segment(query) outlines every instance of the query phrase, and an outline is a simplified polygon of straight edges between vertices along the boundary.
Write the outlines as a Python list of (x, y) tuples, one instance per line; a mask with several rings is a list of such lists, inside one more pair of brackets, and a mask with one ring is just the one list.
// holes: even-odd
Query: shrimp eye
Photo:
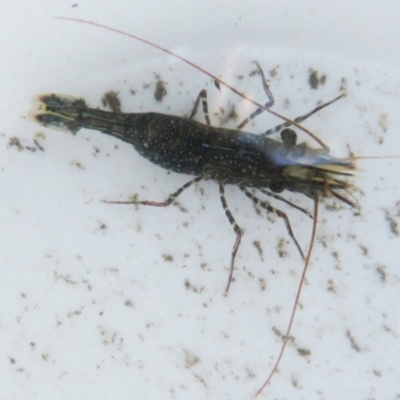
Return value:
[(272, 181), (269, 187), (270, 190), (275, 193), (280, 193), (284, 191), (286, 186), (284, 181)]
[(281, 132), (281, 138), (284, 145), (287, 150), (295, 146), (297, 141), (297, 136), (296, 132), (292, 129), (283, 129)]

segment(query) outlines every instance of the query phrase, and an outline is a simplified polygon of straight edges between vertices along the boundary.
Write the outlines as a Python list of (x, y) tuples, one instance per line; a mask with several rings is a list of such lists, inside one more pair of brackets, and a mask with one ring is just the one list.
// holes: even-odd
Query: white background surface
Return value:
[[(56, 16), (70, 16), (94, 20), (139, 35), (180, 53), (262, 101), (266, 101), (258, 77), (250, 77), (253, 58), (260, 62), (266, 73), (275, 68), (278, 73), (271, 81), (277, 110), (292, 118), (339, 94), (342, 77), (346, 79), (348, 96), (305, 123), (327, 143), (337, 157), (347, 155), (347, 144), (356, 155), (400, 155), (398, 17), (400, 3), (303, 1), (199, 2), (116, 1), (104, 6), (90, 0), (60, 4), (44, 0), (2, 3), (0, 17), (0, 76), (2, 92), (0, 103), (0, 244), (0, 399), (251, 399), (269, 373), (282, 343), (272, 328), (285, 332), (302, 265), (280, 222), (258, 216), (251, 205), (235, 188), (227, 188), (228, 202), (245, 234), (237, 259), (236, 280), (228, 297), (223, 297), (234, 235), (219, 205), (217, 184), (209, 181), (184, 193), (178, 202), (189, 211), (185, 214), (177, 207), (158, 209), (106, 205), (102, 199), (126, 199), (136, 192), (141, 199), (161, 200), (187, 180), (185, 176), (170, 174), (139, 157), (131, 147), (96, 132), (80, 131), (75, 137), (40, 127), (27, 117), (35, 95), (52, 92), (84, 97), (92, 106), (101, 107), (101, 96), (110, 89), (119, 92), (124, 112), (158, 111), (180, 115), (188, 114), (200, 89), (207, 87), (211, 112), (234, 103), (242, 118), (253, 108), (224, 89), (219, 93), (207, 76), (138, 42), (93, 27), (52, 19)], [(399, 238), (391, 230), (387, 217), (399, 223), (399, 159), (361, 161), (357, 184), (363, 193), (355, 193), (362, 209), (359, 217), (345, 205), (333, 211), (321, 206), (318, 239), (292, 334), (295, 342), (287, 349), (279, 371), (259, 399), (395, 399), (400, 393), (396, 379), (400, 374), (399, 267)], [(310, 222), (279, 204), (288, 214), (304, 249), (310, 236)], [(160, 104), (153, 99), (155, 72), (167, 83), (168, 94)], [(17, 136), (23, 146), (31, 146), (38, 131), (46, 135), (38, 140), (46, 151), (19, 150), (8, 143)], [(313, 91), (307, 81), (310, 67), (327, 75), (327, 83)], [(249, 130), (260, 132), (280, 122), (274, 118), (262, 115)], [(279, 258), (275, 247), (283, 237), (288, 256)], [(263, 261), (252, 243), (257, 239), (262, 244)], [(298, 348), (310, 350), (310, 356), (299, 356)], [(294, 196), (294, 200), (311, 207), (308, 201)], [(212, 114), (213, 124), (222, 123)]]

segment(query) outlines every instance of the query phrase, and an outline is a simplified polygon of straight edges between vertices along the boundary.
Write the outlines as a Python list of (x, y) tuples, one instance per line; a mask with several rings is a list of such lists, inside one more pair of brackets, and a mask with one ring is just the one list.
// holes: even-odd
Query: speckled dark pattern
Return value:
[[(337, 179), (337, 175), (343, 175), (354, 167), (350, 161), (339, 160), (333, 157), (325, 150), (312, 148), (304, 143), (296, 144), (296, 134), (292, 131), (286, 130), (282, 136), (283, 141), (274, 140), (262, 135), (235, 130), (218, 128), (176, 116), (151, 112), (147, 113), (116, 113), (88, 108), (83, 100), (66, 96), (52, 95), (44, 95), (40, 99), (44, 105), (44, 112), (36, 117), (43, 125), (49, 125), (75, 132), (81, 128), (93, 129), (120, 139), (133, 145), (139, 154), (161, 167), (171, 171), (212, 179), (220, 183), (250, 187), (267, 188), (274, 192), (280, 192), (286, 189), (295, 192), (300, 192), (311, 198), (323, 196), (327, 190), (346, 189), (347, 185), (344, 181)], [(340, 172), (332, 171), (331, 166), (339, 167)]]

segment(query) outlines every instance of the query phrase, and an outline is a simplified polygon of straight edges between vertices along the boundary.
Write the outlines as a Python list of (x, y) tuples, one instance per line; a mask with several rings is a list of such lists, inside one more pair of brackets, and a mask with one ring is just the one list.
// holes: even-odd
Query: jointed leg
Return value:
[(211, 124), (208, 112), (207, 91), (204, 89), (202, 89), (199, 94), (197, 98), (191, 114), (189, 118), (189, 119), (193, 119), (198, 110), (199, 104), (201, 100), (202, 103), (202, 107), (204, 115), (206, 122), (207, 125), (211, 125)]
[[(268, 84), (263, 71), (261, 67), (257, 61), (253, 61), (256, 65), (261, 76), (262, 80), (263, 88), (269, 100), (265, 105), (266, 108), (269, 108), (273, 106), (274, 102), (274, 98), (269, 88)], [(237, 129), (242, 129), (248, 122), (256, 117), (263, 112), (264, 112), (264, 109), (260, 108), (259, 108), (253, 112), (238, 125)]]
[(186, 183), (176, 191), (170, 195), (169, 196), (166, 200), (162, 202), (148, 201), (109, 201), (105, 200), (104, 202), (110, 204), (126, 204), (143, 205), (147, 205), (159, 207), (166, 207), (173, 203), (178, 196), (185, 190), (191, 186), (195, 183), (196, 183), (203, 179), (203, 177), (199, 176), (201, 177), (197, 177)]
[(225, 197), (224, 186), (221, 184), (219, 184), (220, 197), (221, 201), (225, 214), (234, 230), (236, 234), (236, 239), (232, 250), (231, 259), (230, 272), (226, 289), (226, 293), (228, 293), (233, 276), (234, 266), (236, 255), (241, 241), (242, 235), (242, 229), (238, 225), (231, 212), (227, 204)]
[(259, 191), (268, 196), (272, 197), (277, 200), (285, 203), (298, 210), (306, 215), (312, 219), (313, 219), (313, 215), (307, 210), (291, 202), (279, 195), (260, 188), (258, 188)]
[[(345, 94), (343, 93), (332, 100), (326, 103), (324, 103), (319, 106), (318, 106), (306, 114), (298, 117), (294, 119), (294, 122), (299, 123), (303, 122), (305, 120), (322, 109), (330, 105), (343, 97), (345, 97)], [(291, 126), (293, 124), (286, 122), (284, 123), (279, 125), (264, 132), (264, 135), (270, 135), (274, 133), (279, 132), (283, 129)]]
[(304, 259), (304, 255), (302, 250), (294, 235), (293, 231), (292, 231), (289, 219), (286, 214), (282, 211), (273, 207), (268, 203), (258, 198), (243, 186), (238, 187), (244, 192), (246, 196), (252, 200), (255, 205), (259, 205), (267, 211), (275, 214), (279, 217), (283, 219), (285, 223), (287, 231), (293, 242), (296, 246), (302, 258)]

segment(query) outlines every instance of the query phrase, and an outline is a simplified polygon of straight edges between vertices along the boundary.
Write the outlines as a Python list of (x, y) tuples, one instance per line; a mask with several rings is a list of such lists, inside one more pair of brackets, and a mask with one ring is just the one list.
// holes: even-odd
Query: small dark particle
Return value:
[(352, 336), (350, 331), (348, 330), (347, 329), (346, 334), (347, 338), (351, 341), (350, 342), (352, 349), (356, 351), (356, 352), (360, 352), (361, 350), (360, 346), (357, 344), (355, 340)]
[[(21, 143), (20, 139), (16, 137), (12, 137), (9, 139), (8, 146), (11, 147), (15, 147), (19, 150), (17, 151), (28, 150), (34, 152), (38, 149), (41, 149), (39, 150), (44, 151), (44, 149), (39, 143), (37, 139), (33, 139), (33, 141), (36, 146), (37, 147), (29, 146), (23, 146)], [(40, 133), (35, 136), (40, 137)]]
[(214, 84), (217, 89), (220, 90), (220, 83), (216, 80), (214, 80)]
[(250, 368), (246, 368), (246, 372), (247, 372), (249, 378), (256, 378), (257, 376), (257, 375), (254, 371), (249, 369)]
[(330, 204), (326, 203), (324, 206), (326, 210), (331, 211), (335, 211), (333, 212), (339, 211), (345, 208), (342, 205), (334, 203)]
[(169, 262), (173, 262), (174, 259), (172, 255), (167, 254), (163, 254), (162, 256), (164, 260), (164, 261)]
[(80, 310), (77, 310), (67, 313), (67, 316), (70, 318), (76, 316), (81, 315), (82, 312)]
[(235, 121), (238, 117), (238, 115), (235, 108), (235, 105), (232, 105), (232, 106), (227, 117), (227, 120), (231, 119)]
[(201, 294), (203, 292), (204, 288), (205, 287), (197, 287), (190, 283), (191, 282), (187, 279), (186, 278), (184, 285), (185, 283), (185, 288), (194, 292), (194, 293), (198, 293)]
[(254, 279), (254, 275), (251, 271), (247, 271), (247, 275), (251, 278)]
[(347, 146), (348, 156), (350, 157), (354, 157), (355, 155), (353, 151), (352, 152), (351, 148), (349, 144), (347, 144), (346, 148)]
[(124, 304), (125, 306), (134, 308), (134, 306), (131, 300), (126, 300)]
[(20, 139), (16, 137), (11, 137), (9, 140), (9, 147), (17, 147), (18, 151), (22, 151), (24, 148), (21, 144)]
[(273, 69), (269, 71), (270, 77), (273, 78), (277, 75), (277, 69), (276, 67), (274, 68)]
[(347, 79), (343, 77), (341, 80), (341, 83), (339, 89), (341, 91), (347, 91)]
[(381, 282), (386, 282), (386, 276), (385, 267), (383, 266), (378, 266), (376, 269), (380, 277)]
[(308, 80), (311, 88), (314, 89), (318, 89), (318, 88), (320, 84), (322, 85), (326, 83), (327, 78), (328, 77), (324, 74), (319, 77), (318, 75), (319, 75), (318, 71), (311, 68), (309, 70), (309, 75)]
[(261, 74), (260, 73), (259, 69), (256, 69), (252, 70), (249, 74), (250, 77), (257, 75)]
[(333, 293), (337, 293), (334, 283), (331, 279), (329, 280), (328, 281), (328, 285), (327, 290)]
[(273, 327), (272, 329), (273, 331), (276, 335), (277, 336), (281, 338), (285, 337), (284, 336), (278, 329), (279, 328)]
[[(276, 336), (277, 336), (283, 340), (284, 340), (285, 336), (285, 335), (280, 332), (278, 328), (274, 327), (272, 329)], [(287, 338), (287, 342), (294, 344), (295, 342), (295, 340), (293, 336), (288, 336)]]
[(360, 244), (359, 243), (359, 248), (361, 249), (363, 256), (367, 256), (368, 254), (368, 248)]
[(26, 149), (30, 151), (35, 152), (37, 149), (34, 147), (29, 146), (25, 146), (25, 150)]
[(262, 278), (259, 279), (259, 284), (262, 291), (265, 291), (267, 286), (266, 280)]
[(74, 161), (71, 162), (71, 164), (75, 166), (79, 169), (83, 170), (87, 169), (79, 162), (74, 160)]
[(186, 213), (188, 213), (188, 210), (184, 207), (181, 205), (179, 201), (176, 200), (172, 203), (179, 208), (181, 212)]
[(384, 133), (385, 132), (386, 132), (388, 128), (388, 117), (389, 117), (387, 113), (381, 113), (379, 116), (379, 124)]
[(283, 101), (283, 105), (282, 103), (283, 108), (287, 109), (288, 108), (291, 106), (291, 102), (290, 99), (286, 98)]
[(253, 241), (253, 244), (254, 246), (257, 250), (259, 254), (261, 261), (264, 261), (263, 256), (263, 249), (262, 251), (261, 245), (259, 241)]
[(76, 285), (78, 282), (71, 279), (72, 278), (68, 275), (61, 275), (54, 271), (53, 273), (54, 277), (54, 279), (56, 282), (60, 280), (61, 280), (68, 284), (72, 285)]
[(299, 354), (300, 355), (304, 357), (309, 356), (311, 353), (311, 351), (306, 349), (300, 348), (298, 348), (297, 351)]
[(390, 213), (386, 210), (384, 210), (385, 214), (385, 218), (388, 223), (389, 223), (389, 228), (392, 234), (396, 235), (394, 236), (399, 236), (400, 234), (399, 230), (398, 223)]
[[(132, 201), (134, 203), (138, 201), (138, 194), (137, 193), (133, 194), (133, 195), (129, 197), (129, 201)], [(140, 206), (138, 204), (134, 204), (135, 210), (138, 210)], [(142, 229), (142, 228), (139, 224), (138, 229), (140, 229), (136, 231), (140, 232)]]
[(309, 74), (309, 83), (312, 89), (317, 89), (319, 84), (318, 76), (317, 75), (317, 71), (313, 70), (311, 70)]
[(161, 102), (163, 98), (167, 93), (167, 91), (165, 87), (165, 82), (161, 80), (160, 76), (156, 74), (155, 73), (156, 80), (157, 78), (156, 84), (156, 88), (154, 94), (155, 99), (160, 102)]
[(36, 138), (35, 140), (34, 138), (34, 141), (35, 145), (40, 149), (38, 150), (44, 151), (44, 149), (39, 143)]
[[(186, 367), (187, 368), (189, 368), (199, 363), (200, 359), (199, 357), (198, 357), (192, 353), (186, 350), (184, 350), (185, 355)], [(205, 385), (205, 382), (204, 383)]]
[(288, 252), (286, 251), (285, 246), (286, 242), (284, 238), (280, 238), (278, 242), (277, 248), (278, 254), (280, 258), (284, 258), (288, 256)]
[(227, 115), (221, 121), (221, 125), (223, 125), (227, 123), (231, 120), (236, 121), (239, 116), (236, 111), (234, 103), (230, 108), (230, 109)]
[(113, 91), (109, 91), (104, 94), (101, 100), (104, 107), (108, 106), (113, 112), (117, 113), (121, 113), (121, 103), (118, 97), (118, 93)]

